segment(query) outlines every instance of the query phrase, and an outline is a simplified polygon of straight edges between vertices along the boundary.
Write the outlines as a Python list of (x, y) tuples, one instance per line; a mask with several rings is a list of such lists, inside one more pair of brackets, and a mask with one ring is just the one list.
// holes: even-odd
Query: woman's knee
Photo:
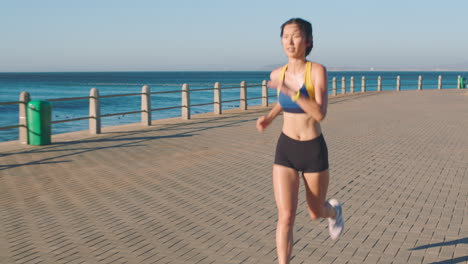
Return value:
[(292, 226), (294, 223), (295, 219), (295, 215), (293, 212), (287, 211), (279, 211), (278, 216), (278, 224), (281, 225), (288, 226)]

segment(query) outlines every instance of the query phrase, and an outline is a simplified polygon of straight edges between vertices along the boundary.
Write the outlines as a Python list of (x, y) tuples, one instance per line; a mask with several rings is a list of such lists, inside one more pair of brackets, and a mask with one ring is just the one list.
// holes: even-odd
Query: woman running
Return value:
[(309, 214), (313, 220), (320, 218), (328, 218), (330, 235), (333, 240), (337, 239), (344, 227), (341, 205), (335, 198), (326, 202), (326, 197), (329, 180), (329, 169), (327, 147), (321, 129), (320, 122), (326, 117), (328, 94), (326, 69), (323, 65), (313, 62), (307, 61), (306, 57), (313, 48), (312, 26), (309, 22), (299, 18), (293, 18), (284, 23), (281, 27), (281, 36), (283, 48), (288, 58), (288, 64), (271, 72), (268, 87), (278, 89), (278, 102), (266, 116), (259, 117), (257, 121), (257, 129), (262, 133), (282, 111), (284, 111), (282, 132), (278, 140), (273, 168), (273, 181), (274, 193), (278, 211), (278, 220), (276, 234), (276, 244), (279, 263), (289, 263), (293, 245), (293, 229), (298, 201), (299, 184), (300, 180), (299, 175), (301, 171), (305, 184), (305, 188)]

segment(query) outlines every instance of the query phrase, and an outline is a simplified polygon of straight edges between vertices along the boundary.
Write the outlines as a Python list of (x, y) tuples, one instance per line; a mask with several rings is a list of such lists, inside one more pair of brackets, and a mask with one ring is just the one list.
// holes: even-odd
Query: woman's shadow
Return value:
[[(452, 246), (462, 244), (468, 244), (468, 237), (466, 238), (449, 241), (438, 243), (425, 245), (410, 249), (411, 250), (418, 250), (431, 248), (435, 247)], [(432, 264), (441, 264), (458, 263), (466, 261), (468, 261), (468, 254), (467, 256), (459, 257), (447, 260), (435, 262), (432, 262)]]

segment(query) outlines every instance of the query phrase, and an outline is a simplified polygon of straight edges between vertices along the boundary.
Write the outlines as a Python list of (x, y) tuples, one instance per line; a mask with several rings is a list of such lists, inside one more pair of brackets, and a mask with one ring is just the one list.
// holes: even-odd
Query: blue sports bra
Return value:
[[(312, 80), (310, 75), (312, 64), (309, 60), (306, 63), (306, 68), (304, 80), (304, 85), (300, 88), (299, 93), (300, 91), (301, 96), (312, 99), (315, 99), (315, 94), (313, 85)], [(280, 92), (279, 88), (277, 92), (278, 94), (278, 100), (283, 109), (284, 112), (295, 113), (305, 113), (301, 107), (297, 103), (292, 101), (291, 97), (288, 96)], [(282, 81), (284, 80), (285, 73), (287, 69), (288, 65), (285, 65), (282, 70), (279, 80)]]

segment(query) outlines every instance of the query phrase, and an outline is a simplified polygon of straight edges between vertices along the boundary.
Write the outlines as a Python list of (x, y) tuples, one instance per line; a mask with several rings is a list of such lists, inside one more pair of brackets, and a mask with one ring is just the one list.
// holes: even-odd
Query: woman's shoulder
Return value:
[(284, 65), (282, 66), (277, 68), (271, 71), (270, 75), (270, 79), (273, 80), (278, 79), (283, 69), (286, 65)]
[(326, 72), (327, 70), (325, 66), (324, 65), (317, 62), (314, 62), (310, 61), (312, 65), (311, 70), (312, 72), (316, 71), (321, 72)]
[(313, 79), (319, 79), (325, 77), (323, 76), (327, 76), (327, 70), (325, 66), (319, 63), (315, 62), (311, 62), (312, 64), (311, 71), (311, 75)]

